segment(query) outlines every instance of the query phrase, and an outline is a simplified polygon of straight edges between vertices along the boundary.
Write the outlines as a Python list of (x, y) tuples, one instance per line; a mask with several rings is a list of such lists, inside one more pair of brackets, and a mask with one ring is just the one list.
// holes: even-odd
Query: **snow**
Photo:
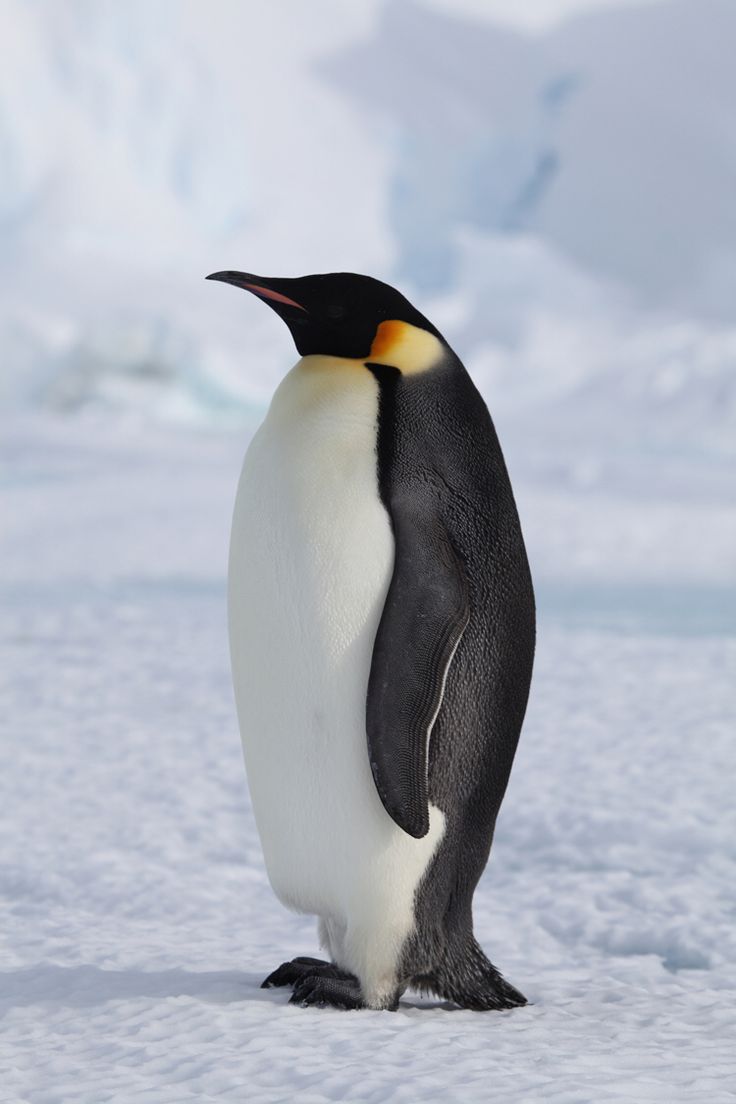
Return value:
[[(284, 911), (268, 886), (246, 790), (226, 652), (224, 582), (227, 529), (245, 434), (133, 427), (95, 420), (34, 418), (2, 426), (6, 534), (0, 565), (3, 606), (0, 687), (5, 766), (0, 784), (0, 889), (5, 946), (0, 984), (0, 1099), (15, 1102), (241, 1100), (370, 1101), (461, 1100), (558, 1101), (727, 1101), (734, 1098), (736, 1002), (734, 807), (731, 794), (736, 620), (733, 579), (714, 586), (709, 562), (678, 583), (690, 542), (687, 503), (657, 510), (580, 490), (552, 492), (521, 473), (516, 482), (539, 586), (540, 641), (530, 709), (488, 868), (476, 896), (477, 933), (492, 958), (533, 1002), (528, 1008), (501, 1014), (471, 1014), (408, 995), (397, 1014), (291, 1009), (285, 992), (259, 990), (261, 978), (286, 957), (318, 950), (313, 921)], [(643, 558), (620, 571), (615, 549), (593, 534), (587, 550), (592, 582), (581, 577), (572, 541), (608, 509), (626, 520), (632, 537), (645, 517), (670, 593), (651, 584)], [(719, 502), (702, 505), (699, 527), (728, 547), (734, 514)], [(570, 559), (548, 552), (566, 531)], [(667, 560), (663, 553), (676, 536), (685, 546)]]
[[(0, 180), (0, 217), (5, 248), (0, 256), (0, 332), (26, 351), (27, 371), (19, 376), (6, 361), (0, 367), (0, 398), (54, 407), (58, 397), (51, 382), (90, 348), (103, 378), (107, 360), (125, 361), (132, 376), (151, 363), (176, 375), (171, 385), (190, 397), (189, 377), (194, 370), (237, 398), (237, 351), (242, 338), (226, 296), (203, 296), (201, 282), (207, 273), (227, 266), (284, 275), (331, 269), (386, 270), (391, 247), (381, 208), (384, 154), (378, 142), (356, 129), (349, 107), (312, 72), (314, 59), (364, 32), (375, 2), (257, 5), (219, 0), (216, 17), (198, 0), (89, 4), (82, 0), (27, 5), (21, 0), (2, 0), (0, 31), (15, 46), (0, 76), (0, 144), (4, 170)], [(83, 387), (65, 389), (66, 405), (100, 397), (94, 380), (82, 380)], [(277, 381), (267, 374), (249, 381), (248, 392), (263, 401)], [(254, 337), (268, 350), (269, 325), (263, 319), (253, 322)], [(160, 336), (174, 330), (174, 352)], [(115, 405), (135, 405), (120, 394)], [(193, 396), (207, 410), (206, 396)]]
[(13, 50), (0, 74), (0, 220), (3, 248), (0, 252), (0, 402), (12, 407), (72, 410), (93, 406), (179, 421), (235, 419), (266, 402), (278, 380), (279, 323), (241, 296), (239, 308), (222, 288), (201, 288), (203, 275), (227, 267), (285, 275), (334, 270), (364, 271), (400, 284), (411, 295), (436, 296), (435, 315), (460, 298), (473, 313), (445, 327), (468, 360), (506, 366), (511, 376), (534, 335), (544, 354), (550, 393), (566, 380), (563, 342), (584, 322), (585, 348), (576, 359), (579, 386), (607, 417), (617, 394), (596, 378), (602, 361), (635, 376), (642, 362), (629, 335), (638, 335), (663, 389), (673, 388), (686, 407), (716, 349), (719, 361), (700, 401), (725, 393), (719, 437), (734, 435), (734, 374), (722, 367), (736, 343), (732, 288), (736, 261), (732, 194), (735, 90), (730, 50), (735, 10), (728, 0), (669, 0), (642, 4), (577, 0), (488, 5), (481, 20), (443, 0), (257, 5), (221, 0), (214, 19), (198, 0), (90, 4), (2, 1), (0, 21)]

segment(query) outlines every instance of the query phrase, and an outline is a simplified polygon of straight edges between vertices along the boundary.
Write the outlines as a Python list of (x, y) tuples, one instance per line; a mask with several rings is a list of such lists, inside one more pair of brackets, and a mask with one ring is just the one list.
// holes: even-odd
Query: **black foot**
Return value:
[(313, 974), (305, 977), (295, 985), (293, 994), (289, 1003), (301, 1005), (303, 1007), (314, 1005), (321, 1007), (330, 1006), (346, 1010), (356, 1010), (364, 1007), (359, 982), (353, 975), (342, 972), (341, 976)]
[(330, 978), (357, 981), (353, 976), (331, 963), (318, 959), (305, 956), (300, 956), (289, 962), (285, 962), (268, 976), (262, 983), (261, 987), (266, 988), (288, 986), (295, 986), (309, 978)]
[(487, 988), (482, 988), (469, 994), (463, 994), (458, 1002), (461, 1007), (481, 1011), (510, 1009), (524, 1006), (528, 1003), (523, 994), (499, 975), (499, 981), (495, 981)]
[(527, 1004), (526, 998), (493, 967), (489, 963), (490, 969), (485, 970), (485, 976), (469, 984), (461, 979), (459, 984), (451, 982), (442, 986), (442, 994), (462, 1008), (479, 1011), (501, 1010), (521, 1007)]
[(447, 958), (436, 971), (414, 977), (412, 984), (421, 991), (433, 993), (463, 1008), (480, 1011), (510, 1009), (524, 1006), (528, 1003), (523, 994), (507, 981), (487, 958), (475, 940), (471, 940), (461, 952), (453, 954), (449, 964)]
[(283, 963), (262, 982), (261, 987), (266, 988), (288, 986), (292, 986), (310, 973), (332, 965), (324, 961), (304, 956), (300, 956), (291, 961)]

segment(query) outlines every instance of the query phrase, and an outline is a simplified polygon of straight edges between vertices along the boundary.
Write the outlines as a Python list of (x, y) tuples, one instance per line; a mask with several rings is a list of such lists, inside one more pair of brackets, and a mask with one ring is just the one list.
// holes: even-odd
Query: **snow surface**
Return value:
[[(33, 1104), (206, 1100), (399, 1101), (437, 1100), (726, 1102), (736, 1097), (736, 940), (734, 935), (736, 814), (732, 797), (733, 721), (736, 630), (733, 578), (714, 585), (710, 565), (688, 557), (693, 527), (727, 551), (735, 516), (722, 501), (702, 504), (696, 527), (687, 502), (654, 510), (605, 492), (546, 487), (512, 466), (539, 586), (540, 641), (530, 709), (489, 865), (476, 896), (476, 930), (492, 958), (533, 1003), (512, 1013), (474, 1014), (408, 996), (396, 1014), (288, 1008), (286, 992), (259, 990), (261, 978), (286, 957), (318, 950), (313, 921), (284, 911), (268, 886), (249, 803), (232, 698), (226, 644), (224, 581), (227, 533), (244, 434), (142, 429), (99, 420), (33, 418), (1, 426), (4, 514), (0, 691), (4, 757), (0, 794), (0, 894), (4, 940), (0, 984), (0, 1100)], [(617, 550), (629, 540), (649, 542), (667, 587), (653, 585), (643, 556), (621, 569)], [(610, 543), (599, 541), (594, 519), (607, 508), (629, 526)], [(587, 529), (589, 576), (581, 575), (573, 541)], [(569, 558), (554, 551), (567, 533)]]

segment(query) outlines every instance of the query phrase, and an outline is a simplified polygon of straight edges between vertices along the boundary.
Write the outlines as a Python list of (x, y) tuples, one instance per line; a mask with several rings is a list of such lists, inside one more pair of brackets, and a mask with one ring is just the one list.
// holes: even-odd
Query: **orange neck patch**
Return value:
[(399, 320), (386, 320), (379, 325), (371, 347), (370, 360), (379, 363), (389, 364), (397, 368), (404, 374), (412, 374), (429, 370), (440, 360), (443, 350), (441, 342), (432, 334), (420, 328)]
[(408, 325), (398, 320), (391, 320), (380, 323), (371, 347), (371, 358), (382, 357), (389, 355), (392, 349), (399, 346), (402, 341), (403, 331)]

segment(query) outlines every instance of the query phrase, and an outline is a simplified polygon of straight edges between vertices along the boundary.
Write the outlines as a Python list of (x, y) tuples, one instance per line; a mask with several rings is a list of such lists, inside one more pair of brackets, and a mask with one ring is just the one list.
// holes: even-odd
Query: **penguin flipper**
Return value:
[(413, 837), (422, 838), (429, 830), (427, 763), (429, 735), (440, 707), (448, 668), (469, 618), (468, 588), (464, 570), (441, 521), (434, 516), (417, 516), (416, 508), (392, 503), (391, 515), (396, 546), (394, 569), (374, 645), (368, 688), (366, 721), (369, 755), (373, 777), (382, 803), (396, 824)]

